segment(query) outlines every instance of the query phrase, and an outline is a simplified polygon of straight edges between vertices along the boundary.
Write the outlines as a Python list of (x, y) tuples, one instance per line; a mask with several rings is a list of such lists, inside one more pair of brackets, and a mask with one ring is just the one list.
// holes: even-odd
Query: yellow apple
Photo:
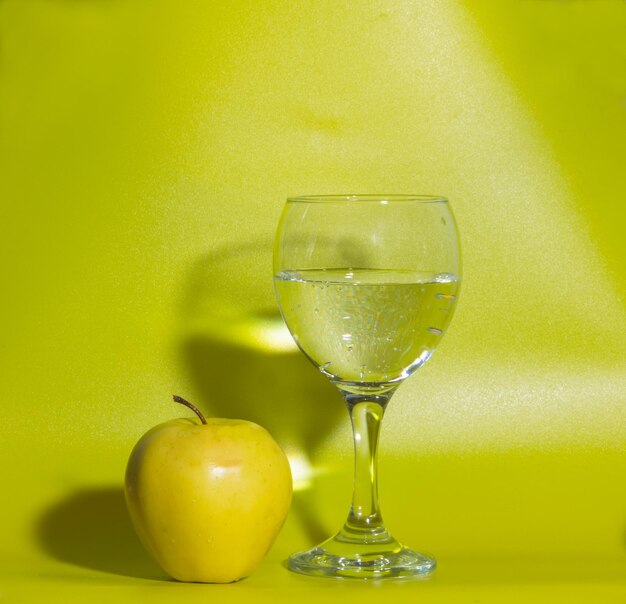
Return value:
[(178, 396), (174, 399), (194, 410), (200, 419), (175, 419), (154, 427), (141, 438), (131, 453), (127, 468), (125, 485), (126, 499), (133, 525), (144, 546), (166, 573), (180, 581), (227, 583), (246, 577), (257, 567), (274, 541), (287, 515), (291, 501), (292, 483), (290, 468), (285, 454), (266, 430), (257, 424), (244, 420), (205, 418), (194, 406)]

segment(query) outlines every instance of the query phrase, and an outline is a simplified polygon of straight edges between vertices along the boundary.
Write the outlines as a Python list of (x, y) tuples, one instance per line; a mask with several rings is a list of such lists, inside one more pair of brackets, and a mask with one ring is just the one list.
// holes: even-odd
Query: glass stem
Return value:
[(384, 525), (378, 502), (377, 467), (377, 450), (381, 423), (389, 397), (377, 396), (357, 397), (353, 395), (347, 395), (346, 400), (352, 423), (354, 440), (355, 461), (354, 472), (354, 483), (352, 503), (347, 520), (338, 538), (343, 541), (367, 543), (389, 541), (390, 537)]

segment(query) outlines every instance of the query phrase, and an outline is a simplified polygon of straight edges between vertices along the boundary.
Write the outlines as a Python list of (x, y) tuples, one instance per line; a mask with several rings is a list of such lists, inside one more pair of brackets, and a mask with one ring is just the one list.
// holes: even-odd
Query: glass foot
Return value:
[(430, 556), (412, 551), (392, 539), (384, 543), (349, 543), (342, 540), (340, 534), (309, 550), (293, 554), (288, 561), (289, 570), (308, 575), (341, 578), (375, 579), (404, 578), (416, 578), (428, 576), (436, 568), (436, 560)]

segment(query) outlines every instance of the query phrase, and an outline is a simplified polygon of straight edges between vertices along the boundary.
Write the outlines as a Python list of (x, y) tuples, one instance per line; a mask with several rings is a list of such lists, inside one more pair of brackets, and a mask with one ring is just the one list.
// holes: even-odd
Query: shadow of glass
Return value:
[(138, 578), (161, 580), (170, 580), (150, 558), (136, 536), (127, 511), (122, 487), (109, 487), (94, 489), (80, 489), (47, 508), (39, 519), (36, 528), (36, 537), (43, 551), (55, 559), (82, 567), (114, 574)]
[(312, 486), (315, 472), (314, 461), (317, 449), (340, 421), (349, 422), (345, 406), (336, 388), (325, 379), (297, 348), (281, 318), (274, 294), (272, 279), (272, 243), (268, 240), (219, 249), (199, 259), (190, 272), (184, 292), (182, 310), (183, 330), (180, 347), (183, 363), (200, 395), (198, 403), (214, 416), (246, 419), (264, 426), (282, 446), (289, 457), (294, 478), (294, 510), (313, 541), (329, 535), (317, 523), (311, 507), (297, 500), (305, 499), (304, 491)]
[(200, 259), (193, 268), (189, 278), (183, 306), (184, 330), (181, 349), (185, 365), (204, 402), (215, 415), (247, 419), (265, 426), (290, 454), (311, 458), (319, 445), (339, 421), (348, 419), (340, 394), (298, 350), (281, 318), (274, 296), (271, 275), (271, 242), (267, 241), (222, 249)]
[[(313, 457), (318, 446), (328, 434), (339, 418), (348, 420), (343, 402), (334, 387), (325, 380), (299, 351), (274, 354), (240, 343), (220, 339), (214, 335), (205, 334), (189, 338), (183, 349), (184, 358), (204, 401), (208, 404), (212, 413), (219, 416), (246, 419), (260, 424), (270, 431), (292, 459), (307, 460)], [(252, 319), (257, 327), (275, 322), (274, 329), (282, 328), (280, 315), (275, 317)]]

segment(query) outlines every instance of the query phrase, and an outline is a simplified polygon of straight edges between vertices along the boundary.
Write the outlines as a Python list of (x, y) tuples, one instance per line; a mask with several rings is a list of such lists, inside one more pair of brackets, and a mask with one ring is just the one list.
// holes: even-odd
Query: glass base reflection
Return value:
[(323, 577), (367, 579), (410, 579), (426, 578), (436, 569), (436, 560), (429, 555), (416, 552), (403, 546), (391, 537), (383, 542), (367, 543), (349, 543), (340, 532), (338, 535), (309, 550), (293, 554), (288, 560), (288, 569), (302, 574)]

